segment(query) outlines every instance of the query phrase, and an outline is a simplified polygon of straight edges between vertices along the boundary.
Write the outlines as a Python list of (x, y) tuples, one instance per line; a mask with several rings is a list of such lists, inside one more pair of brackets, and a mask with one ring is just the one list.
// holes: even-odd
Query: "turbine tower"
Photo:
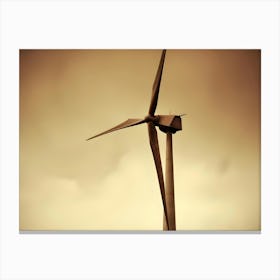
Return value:
[[(89, 140), (114, 131), (125, 128), (146, 123), (147, 123), (150, 143), (157, 173), (163, 206), (164, 213), (163, 218), (163, 230), (176, 230), (174, 193), (174, 183), (173, 160), (172, 135), (182, 129), (181, 120), (181, 115), (155, 115), (158, 99), (161, 81), (165, 58), (166, 50), (163, 50), (162, 52), (160, 61), (152, 89), (152, 96), (148, 114), (144, 119), (129, 119), (118, 125), (110, 129), (87, 139)], [(165, 183), (164, 180), (157, 133), (156, 126), (163, 132), (166, 133), (166, 162)]]

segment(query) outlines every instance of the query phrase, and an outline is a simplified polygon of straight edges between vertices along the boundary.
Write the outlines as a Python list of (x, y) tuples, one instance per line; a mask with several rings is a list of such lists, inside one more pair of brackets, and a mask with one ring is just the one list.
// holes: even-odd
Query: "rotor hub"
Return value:
[(157, 124), (159, 120), (159, 116), (156, 116), (148, 115), (144, 118), (145, 122), (154, 122), (152, 123)]

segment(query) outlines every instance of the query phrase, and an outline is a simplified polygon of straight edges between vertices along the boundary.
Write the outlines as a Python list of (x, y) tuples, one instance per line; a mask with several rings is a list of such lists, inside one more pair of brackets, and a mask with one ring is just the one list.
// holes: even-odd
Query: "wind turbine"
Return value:
[[(166, 50), (163, 50), (162, 52), (160, 61), (152, 89), (152, 96), (148, 114), (144, 119), (129, 119), (114, 127), (101, 133), (87, 139), (87, 141), (105, 134), (113, 132), (117, 130), (146, 123), (147, 123), (151, 150), (153, 155), (159, 183), (164, 212), (163, 227), (164, 230), (176, 230), (175, 214), (174, 191), (173, 157), (172, 138), (172, 134), (176, 133), (177, 131), (182, 130), (181, 119), (181, 115), (155, 115), (158, 99), (161, 81), (165, 58)], [(156, 127), (157, 125), (162, 132), (166, 133), (166, 161), (165, 184), (164, 181), (161, 160)]]

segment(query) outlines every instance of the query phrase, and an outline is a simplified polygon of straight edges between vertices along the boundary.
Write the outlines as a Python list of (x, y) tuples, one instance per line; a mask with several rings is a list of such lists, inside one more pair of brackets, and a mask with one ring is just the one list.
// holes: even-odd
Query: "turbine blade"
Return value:
[(144, 119), (129, 119), (112, 128), (101, 133), (87, 139), (87, 141), (100, 136), (105, 134), (110, 133), (114, 131), (129, 127), (141, 124), (147, 121), (143, 120)]
[(157, 105), (158, 98), (160, 86), (162, 74), (164, 63), (166, 50), (163, 50), (162, 53), (156, 76), (154, 82), (152, 90), (152, 96), (150, 105), (149, 109), (149, 113), (150, 115), (154, 115)]
[(169, 230), (169, 225), (168, 218), (166, 202), (165, 195), (165, 191), (163, 175), (161, 160), (159, 147), (157, 133), (155, 126), (152, 122), (148, 122), (148, 128), (150, 143), (151, 148), (157, 172), (158, 179), (160, 188), (163, 205), (165, 217), (166, 217), (167, 227)]

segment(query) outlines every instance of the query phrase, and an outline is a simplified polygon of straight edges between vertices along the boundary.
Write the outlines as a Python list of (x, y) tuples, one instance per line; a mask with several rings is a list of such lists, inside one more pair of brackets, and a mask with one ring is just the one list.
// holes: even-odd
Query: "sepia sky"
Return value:
[[(149, 144), (146, 124), (125, 129), (88, 141), (84, 140), (129, 118), (143, 118), (147, 113), (151, 97), (151, 90), (161, 54), (161, 50), (20, 50), (20, 230), (161, 230), (163, 218), (162, 202), (152, 155)], [(188, 114), (182, 117), (183, 130), (173, 136), (175, 191), (176, 223), (178, 230), (260, 230), (260, 66), (261, 54), (259, 50), (167, 50), (156, 114)], [(165, 134), (158, 132), (163, 168), (165, 164)]]

